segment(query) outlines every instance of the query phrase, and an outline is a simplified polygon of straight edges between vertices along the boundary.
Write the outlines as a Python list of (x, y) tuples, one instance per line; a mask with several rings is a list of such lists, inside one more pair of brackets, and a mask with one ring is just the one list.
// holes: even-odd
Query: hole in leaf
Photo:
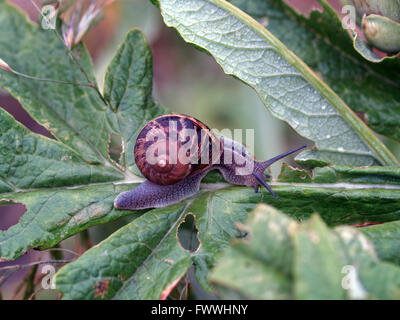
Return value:
[(55, 139), (51, 132), (44, 126), (40, 124), (30, 116), (26, 110), (22, 108), (18, 101), (9, 95), (5, 94), (3, 95), (0, 91), (0, 102), (1, 108), (7, 111), (11, 115), (19, 122), (23, 125), (30, 130), (34, 132), (45, 136), (52, 139)]
[(18, 224), (19, 221), (21, 217), (26, 211), (26, 206), (21, 203), (1, 202), (0, 200), (0, 229), (1, 231), (5, 231), (12, 226)]
[(184, 249), (189, 251), (192, 253), (196, 252), (200, 248), (200, 243), (198, 235), (199, 232), (196, 223), (194, 215), (192, 213), (188, 213), (178, 227), (177, 232), (177, 237), (180, 244)]
[(180, 281), (181, 279), (181, 277), (179, 277), (179, 278), (175, 280), (166, 287), (161, 294), (160, 298), (158, 299), (162, 300), (166, 300), (171, 293), (176, 287)]
[(94, 298), (99, 298), (104, 299), (108, 292), (110, 279), (106, 279), (106, 280), (98, 282), (95, 288)]
[(123, 139), (121, 135), (113, 133), (109, 134), (108, 151), (109, 159), (115, 164), (119, 167), (121, 168), (125, 165), (122, 162), (122, 155), (124, 151), (124, 148)]

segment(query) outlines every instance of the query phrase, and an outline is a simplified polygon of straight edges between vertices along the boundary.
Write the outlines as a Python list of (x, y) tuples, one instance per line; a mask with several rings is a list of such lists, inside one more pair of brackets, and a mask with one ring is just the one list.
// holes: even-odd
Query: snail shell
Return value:
[(148, 122), (140, 132), (137, 137), (134, 149), (134, 155), (136, 164), (143, 175), (150, 181), (159, 185), (169, 185), (174, 184), (189, 176), (199, 173), (207, 169), (213, 164), (220, 159), (222, 144), (221, 140), (213, 134), (211, 130), (202, 122), (190, 116), (179, 114), (170, 114), (160, 116)]

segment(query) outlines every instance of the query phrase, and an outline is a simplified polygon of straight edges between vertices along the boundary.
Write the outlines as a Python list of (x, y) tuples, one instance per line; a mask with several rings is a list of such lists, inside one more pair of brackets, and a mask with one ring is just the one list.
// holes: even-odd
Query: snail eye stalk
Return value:
[(269, 191), (275, 198), (277, 200), (279, 200), (279, 198), (272, 190), (264, 180), (256, 174), (253, 173), (252, 175)]
[(303, 146), (293, 149), (287, 152), (283, 153), (268, 160), (264, 162), (262, 162), (263, 166), (265, 169), (277, 161), (287, 156), (300, 150), (307, 147), (305, 146), (307, 145), (303, 145)]
[[(293, 149), (287, 152), (281, 154), (261, 163), (263, 171), (275, 162), (281, 159), (306, 147), (306, 145), (303, 145), (303, 146)], [(274, 196), (277, 201), (279, 198), (272, 190), (269, 186), (257, 173), (253, 173), (252, 175), (259, 181), (261, 185), (262, 185)], [(258, 187), (255, 186), (255, 190), (259, 191), (258, 190)]]

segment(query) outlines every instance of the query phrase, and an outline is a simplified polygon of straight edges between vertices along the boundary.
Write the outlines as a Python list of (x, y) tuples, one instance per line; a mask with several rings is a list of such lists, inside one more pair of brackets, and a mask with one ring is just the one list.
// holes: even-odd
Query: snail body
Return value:
[(135, 160), (138, 167), (147, 180), (134, 189), (119, 194), (114, 202), (115, 208), (133, 210), (162, 207), (179, 202), (199, 191), (201, 181), (209, 171), (216, 169), (220, 171), (226, 181), (232, 184), (253, 187), (256, 193), (260, 185), (264, 186), (277, 200), (278, 198), (265, 181), (266, 179), (265, 170), (276, 161), (305, 147), (297, 148), (266, 161), (255, 161), (243, 145), (231, 139), (214, 135), (210, 129), (200, 121), (190, 116), (177, 114), (170, 114), (158, 117), (148, 122), (140, 132), (136, 140), (134, 151)]

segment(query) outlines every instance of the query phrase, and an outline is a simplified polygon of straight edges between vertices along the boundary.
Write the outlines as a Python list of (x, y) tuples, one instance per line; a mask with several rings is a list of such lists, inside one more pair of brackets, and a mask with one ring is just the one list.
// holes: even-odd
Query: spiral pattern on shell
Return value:
[(148, 122), (140, 132), (137, 137), (134, 149), (134, 155), (137, 166), (143, 175), (149, 180), (160, 185), (168, 185), (173, 184), (187, 177), (201, 172), (208, 168), (219, 159), (222, 149), (222, 143), (220, 139), (216, 137), (206, 125), (200, 121), (190, 116), (179, 114), (170, 114), (160, 116)]

